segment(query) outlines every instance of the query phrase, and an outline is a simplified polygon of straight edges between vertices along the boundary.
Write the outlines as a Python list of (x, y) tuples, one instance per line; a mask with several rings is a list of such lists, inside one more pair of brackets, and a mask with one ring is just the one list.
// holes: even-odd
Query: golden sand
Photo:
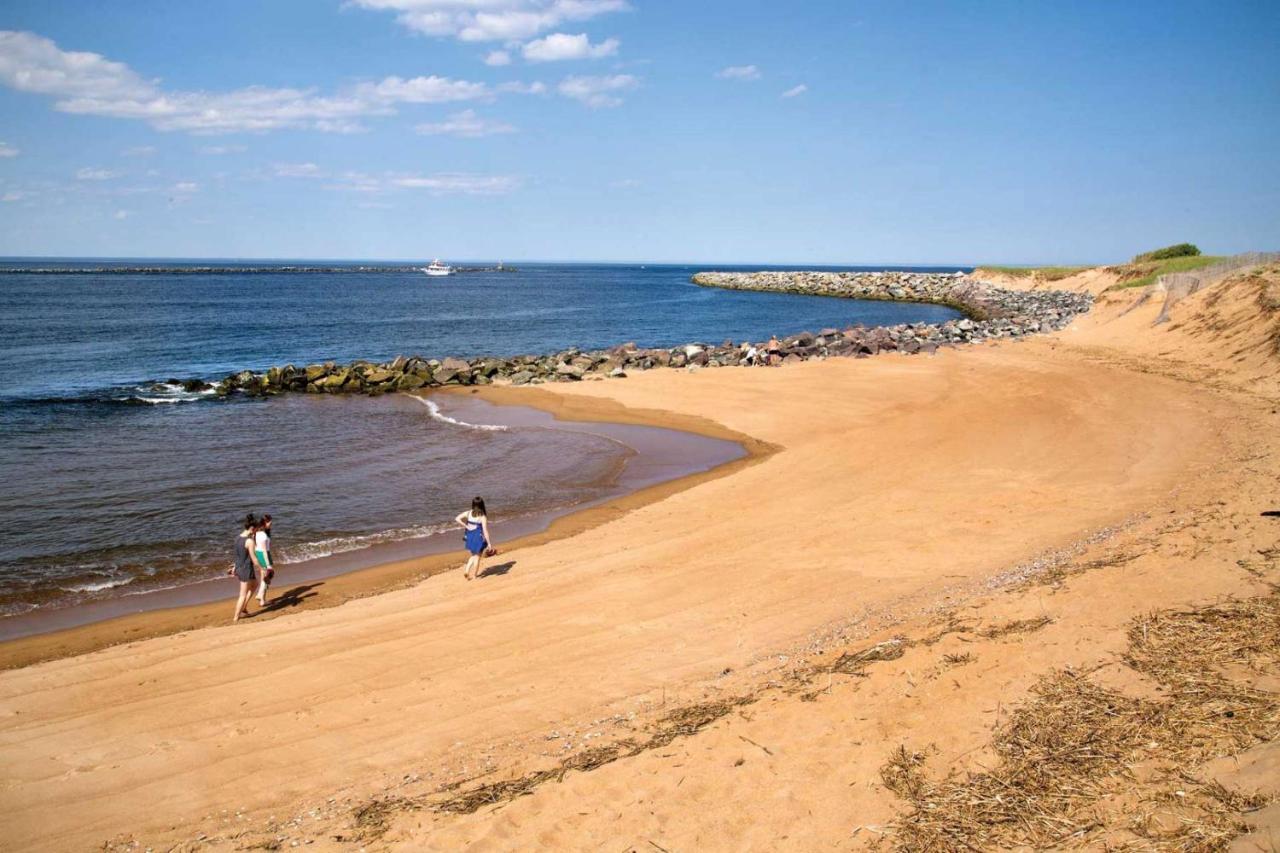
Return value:
[[(1138, 690), (1143, 679), (1120, 664), (1132, 618), (1154, 609), (1264, 593), (1280, 576), (1277, 554), (1280, 456), (1273, 348), (1275, 315), (1247, 308), (1259, 284), (1235, 281), (1187, 299), (1162, 327), (1110, 296), (1066, 330), (1046, 338), (909, 357), (825, 360), (772, 369), (653, 370), (622, 381), (486, 390), (489, 399), (535, 405), (573, 417), (654, 423), (744, 439), (752, 454), (727, 468), (641, 493), (503, 549), (508, 572), (471, 584), (432, 561), (383, 569), (382, 594), (345, 599), (336, 582), (327, 606), (234, 626), (214, 624), (226, 609), (154, 615), (6, 645), (0, 652), (10, 664), (63, 656), (0, 673), (0, 817), (10, 849), (86, 849), (135, 841), (161, 850), (192, 840), (216, 850), (261, 845), (427, 849), (846, 849), (884, 838), (908, 807), (880, 775), (899, 746), (925, 754), (934, 773), (990, 767), (994, 732), (1053, 668), (1106, 666), (1119, 689)], [(901, 647), (834, 670), (829, 663), (889, 640)], [(1023, 585), (1024, 578), (1048, 571), (1052, 584)], [(139, 640), (101, 648), (124, 629)]]

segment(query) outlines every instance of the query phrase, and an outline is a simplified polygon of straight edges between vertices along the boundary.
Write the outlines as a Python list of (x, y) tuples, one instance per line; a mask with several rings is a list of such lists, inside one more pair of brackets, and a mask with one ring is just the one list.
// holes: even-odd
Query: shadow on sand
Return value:
[(516, 565), (516, 561), (511, 560), (503, 563), (496, 564), (483, 568), (478, 577), (482, 579), (488, 577), (505, 575)]
[(306, 599), (317, 595), (313, 590), (323, 585), (323, 581), (310, 584), (306, 584), (291, 588), (269, 601), (266, 606), (256, 611), (251, 615), (255, 616), (274, 612), (295, 607), (301, 604)]

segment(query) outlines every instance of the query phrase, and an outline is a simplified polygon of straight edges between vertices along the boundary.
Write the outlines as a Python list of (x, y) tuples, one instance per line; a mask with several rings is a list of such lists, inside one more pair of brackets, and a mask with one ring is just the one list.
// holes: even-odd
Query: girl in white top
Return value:
[(273, 564), (271, 559), (270, 542), (271, 516), (265, 513), (258, 526), (254, 539), (254, 559), (260, 570), (259, 574), (258, 601), (260, 605), (265, 605), (267, 591), (274, 574)]

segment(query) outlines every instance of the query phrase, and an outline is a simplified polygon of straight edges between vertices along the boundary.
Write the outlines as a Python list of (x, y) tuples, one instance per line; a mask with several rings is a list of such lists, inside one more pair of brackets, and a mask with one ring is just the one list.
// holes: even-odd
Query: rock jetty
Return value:
[(931, 353), (939, 348), (991, 339), (1013, 338), (1060, 329), (1092, 305), (1090, 295), (1057, 291), (1015, 292), (959, 274), (892, 272), (766, 272), (749, 273), (705, 272), (693, 275), (693, 283), (709, 287), (865, 299), (934, 303), (954, 307), (966, 316), (941, 323), (867, 327), (830, 328), (779, 338), (776, 348), (761, 342), (690, 343), (672, 348), (642, 348), (631, 342), (605, 350), (582, 351), (574, 348), (544, 355), (442, 359), (400, 356), (389, 362), (322, 363), (274, 367), (262, 373), (243, 371), (226, 377), (214, 386), (217, 394), (269, 395), (287, 392), (375, 395), (453, 385), (525, 384), (623, 378), (628, 372), (662, 367), (695, 369), (756, 364), (779, 364), (826, 357), (866, 357), (886, 352)]

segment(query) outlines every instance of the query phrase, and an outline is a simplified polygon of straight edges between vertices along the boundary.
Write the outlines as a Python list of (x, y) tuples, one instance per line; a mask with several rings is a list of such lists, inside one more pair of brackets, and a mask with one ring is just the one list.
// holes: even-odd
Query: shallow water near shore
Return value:
[[(636, 450), (615, 435), (526, 424), (497, 428), (468, 414), (476, 403), (395, 396), (374, 400), (299, 395), (267, 400), (219, 399), (165, 380), (217, 377), (238, 369), (417, 353), (429, 356), (534, 353), (569, 347), (603, 347), (634, 339), (642, 346), (751, 338), (853, 323), (936, 322), (956, 315), (946, 307), (705, 289), (689, 283), (694, 266), (529, 265), (516, 272), (479, 272), (432, 280), (410, 267), (329, 266), (304, 270), (222, 263), (213, 271), (172, 263), (144, 273), (123, 262), (48, 263), (0, 262), (0, 410), (0, 479), (0, 617), (103, 602), (179, 588), (221, 575), (238, 521), (248, 511), (273, 513), (276, 553), (289, 564), (340, 559), (348, 566), (438, 534), (475, 494), (483, 494), (502, 518), (528, 517), (588, 504), (615, 493)], [(691, 459), (720, 458), (700, 450), (675, 468), (700, 471)]]
[[(521, 406), (495, 406), (476, 398), (448, 395), (439, 400), (399, 394), (378, 400), (354, 398), (345, 402), (371, 408), (375, 419), (389, 407), (408, 415), (419, 411), (439, 425), (432, 429), (505, 436), (511, 446), (532, 452), (520, 465), (492, 472), (492, 490), (487, 492), (496, 544), (545, 530), (556, 518), (650, 486), (718, 467), (745, 455), (745, 449), (736, 442), (665, 428), (628, 424), (562, 421), (545, 412)], [(222, 572), (233, 524), (206, 540), (190, 540), (184, 557), (123, 554), (113, 569), (122, 582), (68, 596), (58, 578), (39, 575), (51, 598), (47, 605), (13, 610), (0, 620), (0, 641), (82, 625), (122, 615), (225, 599), (236, 587)], [(452, 501), (453, 483), (429, 483), (420, 501), (407, 510), (422, 514), (415, 525), (316, 540), (305, 514), (293, 528), (292, 537), (276, 534), (274, 550), (279, 562), (278, 585), (282, 588), (397, 561), (456, 551), (462, 560), (460, 532), (451, 520), (457, 508), (470, 506), (465, 494)], [(379, 507), (388, 490), (386, 480), (381, 477), (362, 487), (359, 494)], [(138, 572), (124, 561), (167, 561), (168, 572)], [(414, 470), (411, 457), (405, 472), (407, 478), (440, 474), (442, 466)], [(298, 397), (300, 401), (325, 405), (344, 398)], [(432, 445), (447, 448), (449, 440), (437, 434)], [(329, 512), (342, 513), (340, 504), (323, 504)], [(554, 465), (546, 465), (545, 453), (556, 457)], [(392, 480), (392, 495), (400, 494)], [(322, 415), (333, 421), (334, 411)]]

